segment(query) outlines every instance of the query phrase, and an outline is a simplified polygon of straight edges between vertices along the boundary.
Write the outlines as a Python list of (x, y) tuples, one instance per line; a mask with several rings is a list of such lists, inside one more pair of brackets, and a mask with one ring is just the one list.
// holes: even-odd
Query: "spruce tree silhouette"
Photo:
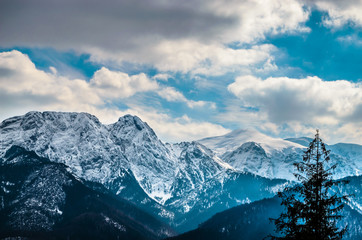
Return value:
[(349, 200), (347, 195), (340, 196), (338, 193), (332, 191), (331, 187), (335, 185), (348, 183), (347, 181), (341, 180), (337, 181), (332, 179), (332, 172), (338, 165), (329, 166), (329, 150), (326, 150), (325, 145), (319, 136), (319, 131), (318, 129), (315, 138), (310, 144), (303, 157), (303, 161), (294, 164), (298, 172), (294, 174), (300, 182), (298, 185), (286, 188), (283, 192), (279, 192), (278, 195), (286, 209), (277, 219), (271, 219), (276, 226), (276, 231), (282, 236), (268, 236), (272, 239), (289, 239), (318, 240), (341, 239), (347, 230), (347, 226), (342, 229), (338, 229), (336, 225), (337, 221), (343, 217), (340, 213), (344, 205), (344, 202)]

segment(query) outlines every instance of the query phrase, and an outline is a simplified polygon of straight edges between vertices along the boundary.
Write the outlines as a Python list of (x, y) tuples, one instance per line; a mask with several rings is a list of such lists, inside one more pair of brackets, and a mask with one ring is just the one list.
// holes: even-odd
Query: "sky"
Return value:
[(47, 111), (88, 112), (95, 115), (105, 124), (116, 122), (118, 118), (126, 114), (136, 115), (149, 124), (163, 141), (172, 142), (188, 141), (225, 134), (235, 129), (254, 129), (274, 137), (313, 137), (317, 128), (327, 143), (345, 142), (362, 144), (362, 0), (207, 0), (180, 1), (176, 0), (61, 0), (1, 0), (0, 5), (0, 120), (31, 111)]

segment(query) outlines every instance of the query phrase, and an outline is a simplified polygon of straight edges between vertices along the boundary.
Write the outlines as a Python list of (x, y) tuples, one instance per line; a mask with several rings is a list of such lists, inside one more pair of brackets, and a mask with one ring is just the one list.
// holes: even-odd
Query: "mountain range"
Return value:
[[(16, 147), (26, 152), (30, 151), (41, 159), (47, 159), (47, 164), (60, 164), (66, 173), (73, 177), (71, 181), (77, 181), (91, 191), (98, 191), (134, 205), (141, 211), (161, 222), (167, 223), (178, 232), (185, 232), (193, 229), (217, 213), (242, 204), (248, 204), (266, 198), (271, 198), (288, 184), (293, 184), (293, 163), (302, 159), (303, 152), (309, 144), (309, 138), (275, 139), (253, 130), (235, 130), (226, 135), (207, 138), (192, 142), (165, 143), (160, 140), (149, 125), (136, 116), (127, 115), (122, 117), (115, 123), (108, 125), (102, 124), (95, 116), (85, 113), (41, 112), (30, 112), (22, 116), (17, 116), (4, 120), (0, 125), (0, 164), (6, 170), (10, 162), (8, 155)], [(338, 167), (334, 175), (335, 178), (358, 176), (362, 168), (362, 145), (342, 143), (328, 146), (331, 151), (331, 164), (338, 163)], [(350, 206), (360, 214), (362, 210), (362, 200), (360, 194), (352, 199)], [(0, 187), (7, 190), (1, 193), (6, 195), (15, 180), (2, 180)], [(163, 237), (171, 236), (175, 233), (168, 229)], [(66, 219), (62, 210), (59, 219)], [(46, 225), (49, 232), (55, 225)], [(352, 190), (360, 191), (361, 186)]]

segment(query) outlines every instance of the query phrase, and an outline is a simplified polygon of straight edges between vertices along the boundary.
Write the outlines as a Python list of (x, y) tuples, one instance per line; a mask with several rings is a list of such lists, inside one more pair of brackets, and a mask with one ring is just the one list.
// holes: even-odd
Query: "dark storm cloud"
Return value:
[(24, 0), (1, 0), (0, 5), (0, 45), (8, 47), (17, 46), (48, 46), (62, 48), (93, 47), (110, 50), (121, 48), (131, 48), (137, 46), (136, 42), (157, 41), (161, 39), (171, 39), (189, 37), (206, 40), (217, 35), (220, 30), (232, 26), (236, 19), (217, 16), (210, 11), (206, 11), (199, 3), (188, 1), (186, 5), (178, 1), (156, 1), (140, 0), (108, 1), (84, 0), (36, 0), (32, 1)]

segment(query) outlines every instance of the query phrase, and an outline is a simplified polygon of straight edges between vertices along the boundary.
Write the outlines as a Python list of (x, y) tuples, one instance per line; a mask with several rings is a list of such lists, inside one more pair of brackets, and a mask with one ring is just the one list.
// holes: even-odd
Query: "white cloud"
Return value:
[(171, 87), (166, 87), (164, 88), (159, 90), (158, 93), (159, 95), (168, 101), (173, 102), (179, 101), (182, 102), (187, 102), (187, 100), (184, 96), (183, 94)]
[(211, 102), (203, 101), (195, 101), (187, 99), (182, 93), (171, 87), (162, 87), (164, 88), (160, 88), (157, 92), (158, 95), (163, 98), (170, 102), (182, 102), (186, 103), (188, 107), (192, 108), (199, 107), (203, 107), (208, 105), (210, 108), (214, 109), (216, 108), (216, 104)]
[(0, 75), (0, 89), (9, 94), (16, 94), (25, 93), (30, 95), (47, 97), (53, 101), (60, 101), (70, 105), (74, 103), (85, 104), (86, 102), (90, 104), (101, 104), (102, 102), (101, 98), (94, 92), (86, 81), (77, 79), (72, 80), (36, 69), (35, 65), (31, 61), (28, 57), (20, 52), (14, 50), (10, 52), (4, 52), (0, 53), (0, 70), (3, 74)]
[(100, 96), (104, 98), (124, 98), (129, 97), (133, 95), (138, 92), (143, 92), (155, 90), (159, 88), (157, 82), (151, 80), (143, 73), (138, 74), (130, 76), (124, 72), (111, 71), (103, 66), (101, 69), (95, 72), (90, 82), (90, 86), (94, 87), (98, 91)]
[(338, 142), (346, 142), (357, 143), (362, 144), (361, 138), (362, 134), (362, 122), (357, 122), (353, 123), (347, 123), (340, 127), (340, 128), (333, 130), (331, 130), (329, 135), (339, 136), (338, 137)]
[(348, 45), (351, 45), (362, 46), (362, 38), (361, 40), (357, 34), (349, 34), (351, 35), (342, 36), (337, 38), (337, 40)]
[(213, 75), (220, 75), (230, 71), (238, 70), (241, 68), (248, 68), (254, 65), (267, 63), (272, 64), (274, 60), (272, 54), (277, 50), (273, 45), (269, 44), (256, 45), (249, 48), (235, 49), (230, 48), (220, 43), (203, 43), (193, 39), (178, 39), (174, 40), (161, 40), (157, 43), (151, 46), (140, 46), (137, 50), (130, 52), (124, 52), (120, 55), (117, 53), (105, 53), (101, 51), (94, 51), (91, 59), (96, 62), (106, 63), (112, 60), (120, 64), (124, 61), (128, 61), (141, 64), (147, 64), (151, 63), (160, 71), (167, 71), (198, 74)]
[[(332, 134), (332, 130), (339, 132), (347, 126), (351, 129), (359, 124), (362, 106), (362, 85), (359, 83), (352, 83), (344, 80), (334, 81), (324, 81), (317, 77), (310, 77), (302, 79), (284, 78), (268, 78), (264, 80), (251, 76), (241, 76), (236, 79), (236, 81), (228, 86), (229, 91), (240, 99), (240, 104), (248, 107), (257, 108), (258, 111), (253, 112), (259, 120), (265, 123), (272, 123), (281, 126), (279, 131), (291, 132), (295, 131), (294, 127), (300, 125), (300, 132), (306, 132), (301, 129), (311, 129), (320, 128), (328, 132), (330, 139), (334, 140), (348, 138), (345, 136)], [(354, 141), (360, 142), (361, 136), (360, 134), (358, 138), (353, 136)], [(352, 136), (360, 133), (357, 128)]]
[(231, 67), (239, 65), (244, 66), (248, 66), (268, 60), (271, 52), (276, 49), (272, 45), (264, 44), (266, 45), (254, 46), (249, 49), (233, 49), (220, 45), (208, 45), (193, 41), (182, 41), (180, 42), (172, 41), (160, 43), (158, 52), (163, 54), (162, 62), (159, 62), (155, 65), (160, 69), (169, 69), (173, 66), (176, 68), (172, 70), (180, 70), (184, 72), (193, 71), (206, 74), (211, 71), (215, 72), (216, 74), (224, 68)]
[(120, 72), (113, 72), (104, 67), (97, 71), (89, 83), (81, 79), (69, 79), (65, 77), (59, 76), (53, 73), (47, 73), (37, 69), (27, 56), (18, 51), (14, 50), (13, 51), (0, 53), (0, 70), (3, 74), (0, 75), (0, 89), (10, 94), (27, 93), (36, 96), (46, 96), (62, 103), (71, 105), (78, 104), (85, 104), (102, 105), (105, 99), (125, 98), (133, 95), (138, 92), (142, 92), (154, 90), (158, 88), (158, 84), (150, 79), (143, 73), (136, 75), (129, 76), (128, 74)]
[(251, 76), (243, 76), (237, 78), (235, 82), (228, 86), (229, 90), (243, 101), (247, 105), (258, 107), (267, 112), (271, 120), (278, 122), (293, 120), (314, 121), (322, 120), (322, 122), (327, 122), (327, 117), (331, 118), (340, 119), (353, 115), (357, 108), (362, 102), (362, 88), (361, 84), (341, 80), (337, 81), (323, 81), (317, 77), (310, 77), (303, 79), (294, 79), (285, 77), (281, 78), (268, 78), (264, 80)]
[(310, 30), (303, 24), (309, 19), (309, 10), (305, 6), (302, 1), (292, 0), (250, 0), (242, 1), (214, 0), (216, 1), (211, 1), (210, 8), (218, 14), (222, 16), (235, 17), (237, 22), (233, 27), (226, 29), (225, 33), (222, 37), (224, 42), (230, 41), (251, 42), (255, 41), (257, 39), (263, 39), (267, 33), (276, 34), (291, 32), (305, 32)]
[(169, 74), (163, 73), (159, 73), (157, 74), (151, 78), (157, 80), (158, 80), (166, 82), (169, 80), (167, 79), (174, 78)]
[(352, 22), (362, 27), (362, 0), (342, 0), (344, 1), (336, 0), (318, 0), (316, 1), (312, 1), (318, 9), (328, 12), (328, 16), (324, 20), (324, 24), (331, 27), (336, 27), (338, 28), (350, 22)]

